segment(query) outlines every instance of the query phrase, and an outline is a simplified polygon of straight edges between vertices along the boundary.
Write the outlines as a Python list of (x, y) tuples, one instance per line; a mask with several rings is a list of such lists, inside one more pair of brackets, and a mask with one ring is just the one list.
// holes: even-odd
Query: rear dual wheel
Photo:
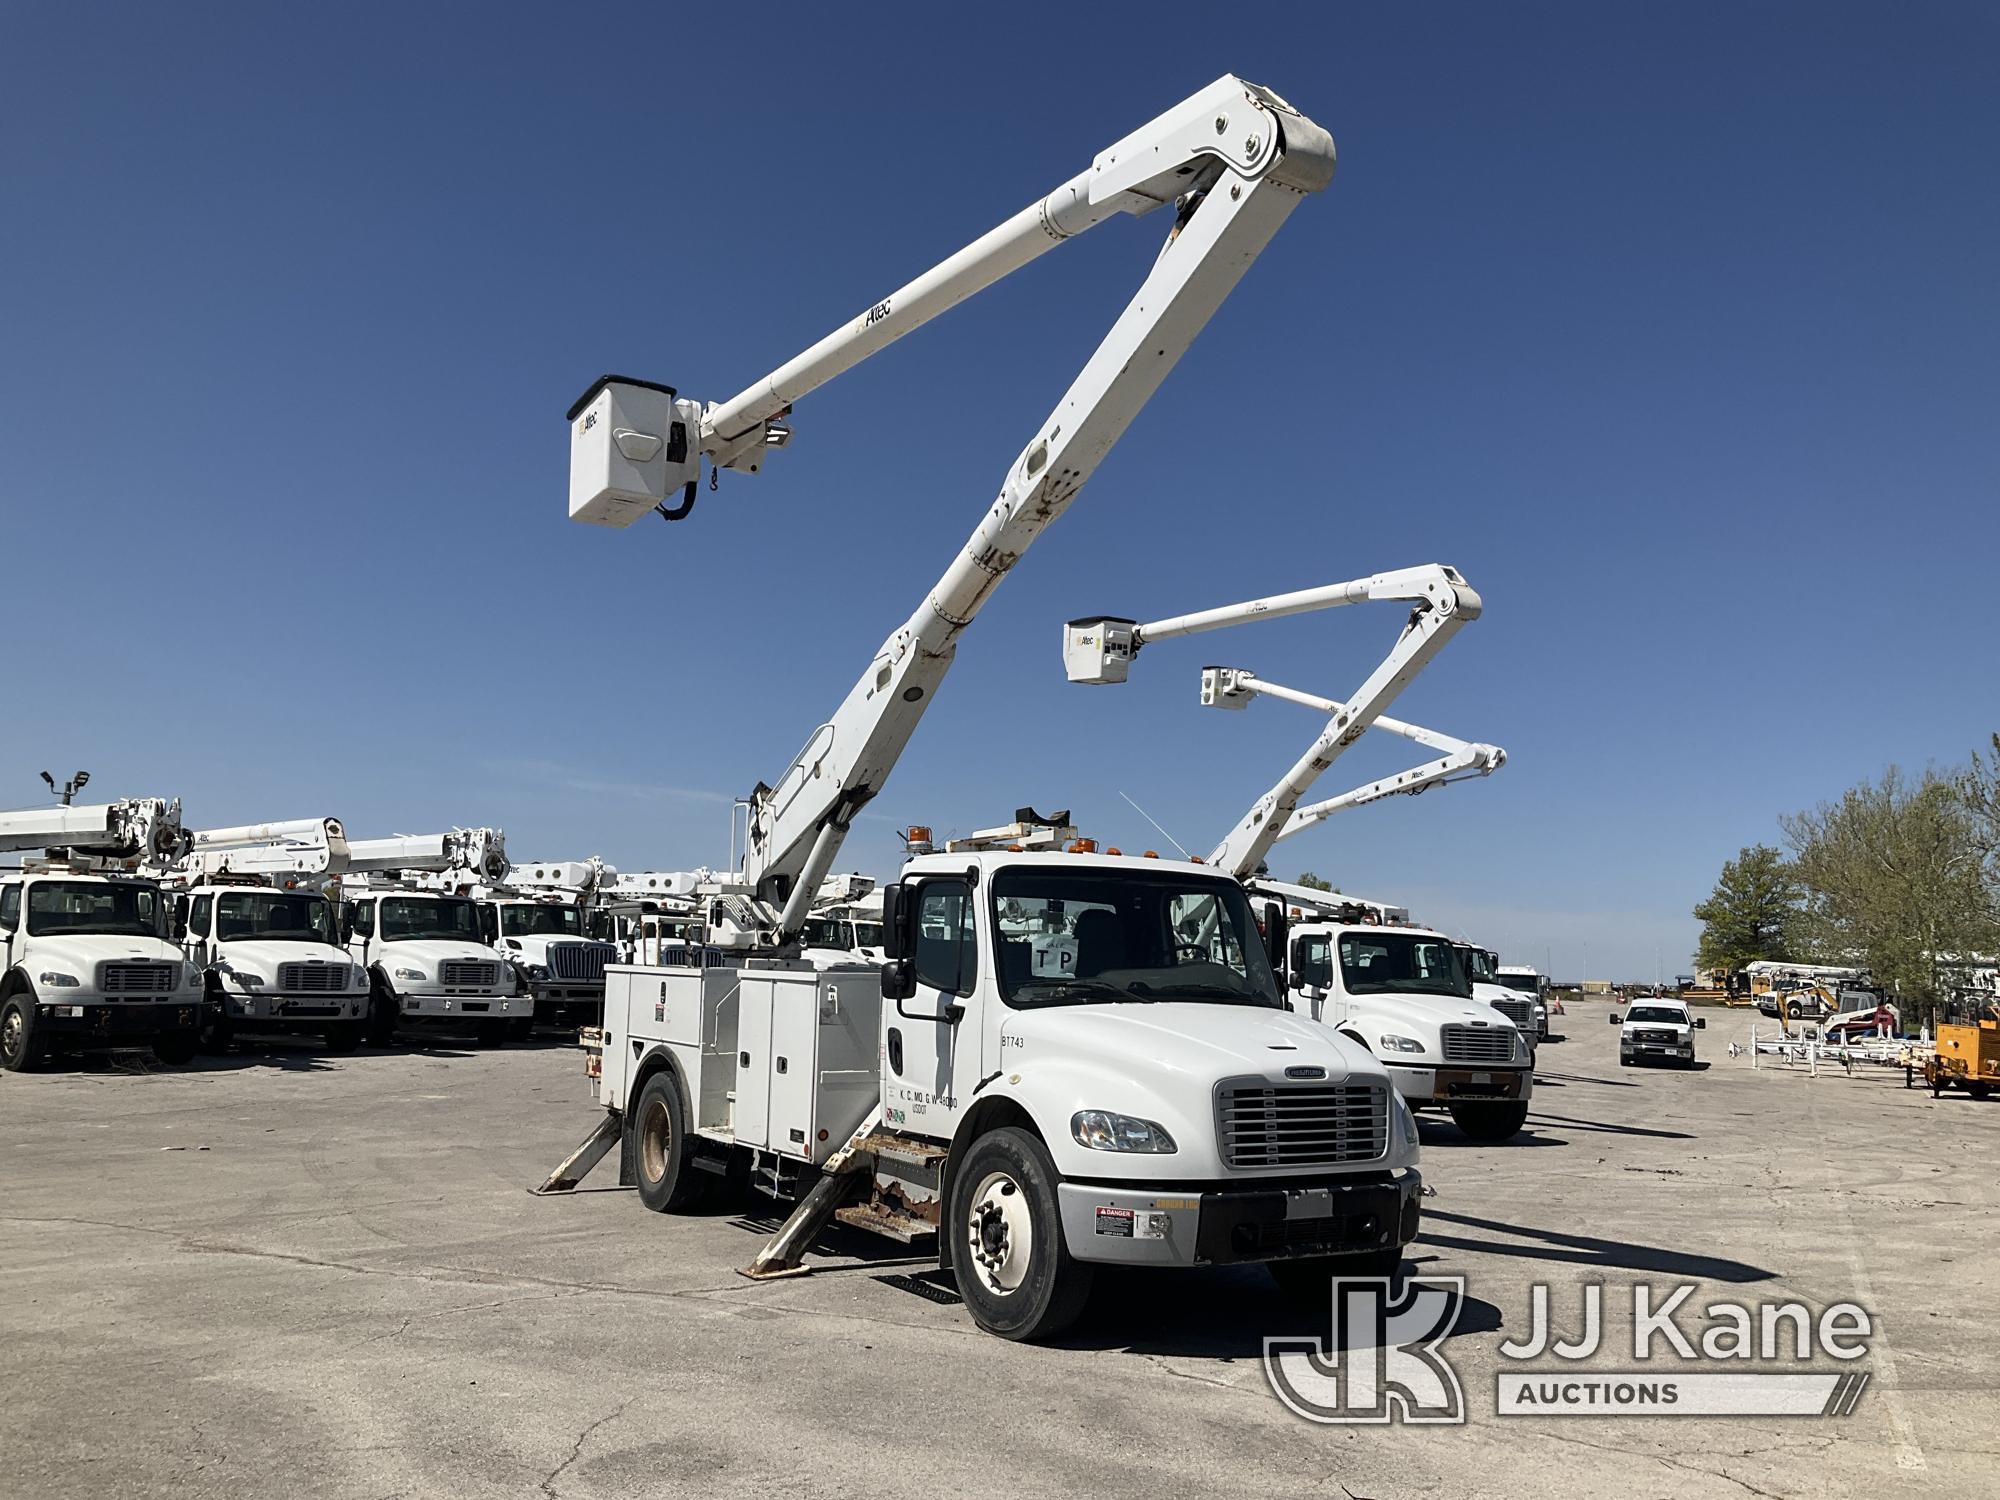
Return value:
[(641, 1088), (633, 1110), (634, 1158), (637, 1192), (644, 1206), (655, 1212), (679, 1212), (694, 1207), (705, 1191), (709, 1176), (693, 1164), (694, 1149), (684, 1097), (673, 1072), (664, 1068), (652, 1075)]

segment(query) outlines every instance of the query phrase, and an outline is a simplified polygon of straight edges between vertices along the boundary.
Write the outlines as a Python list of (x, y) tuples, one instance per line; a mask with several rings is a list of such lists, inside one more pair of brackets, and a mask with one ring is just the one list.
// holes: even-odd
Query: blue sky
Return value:
[[(938, 9), (704, 11), (675, 7), (0, 6), (0, 551), (8, 581), (0, 805), (32, 805), (40, 769), (94, 771), (93, 793), (182, 795), (196, 825), (335, 813), (359, 836), (497, 822), (516, 855), (676, 867), (724, 859), (730, 798), (778, 774), (971, 531), (1005, 469), (1143, 275), (1165, 222), (1118, 220), (1059, 250), (800, 404), (793, 446), (754, 480), (729, 476), (685, 524), (606, 532), (565, 520), (566, 405), (611, 368), (720, 400), (1087, 164), (1098, 150), (1226, 70), (1270, 84), (1335, 134), (1340, 174), (1297, 212), (1075, 504), (998, 593), (843, 864), (888, 873), (907, 821), (964, 831), (1038, 803), (1127, 848), (1159, 844), (1121, 792), (1201, 849), (1310, 741), (1312, 716), (1270, 701), (1233, 715), (1196, 707), (1198, 668), (1216, 660), (1336, 697), (1354, 687), (1395, 635), (1394, 609), (1340, 611), (1152, 648), (1122, 690), (1063, 683), (1058, 623), (1097, 610), (1147, 617), (1434, 560), (1460, 566), (1487, 604), (1395, 712), (1510, 751), (1491, 780), (1357, 810), (1279, 848), (1277, 873), (1311, 869), (1566, 975), (1640, 978), (1687, 966), (1697, 901), (1728, 854), (1884, 764), (1957, 760), (2000, 724), (1991, 567), (1999, 537), (1999, 17), (1979, 6), (1320, 6), (1215, 30), (1212, 7)], [(1394, 741), (1358, 746), (1337, 772), (1357, 782), (1418, 758)]]

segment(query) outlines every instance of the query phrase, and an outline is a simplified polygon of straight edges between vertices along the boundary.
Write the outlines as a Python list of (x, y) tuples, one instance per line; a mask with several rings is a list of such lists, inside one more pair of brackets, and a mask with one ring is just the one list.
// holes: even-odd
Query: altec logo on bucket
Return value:
[[(1818, 1358), (1850, 1365), (1865, 1356), (1873, 1319), (1856, 1303), (1837, 1303), (1815, 1311), (1799, 1301), (1694, 1304), (1700, 1288), (1690, 1283), (1661, 1289), (1642, 1283), (1629, 1287), (1631, 1369), (1581, 1368), (1582, 1362), (1613, 1354), (1605, 1335), (1605, 1286), (1593, 1282), (1581, 1289), (1577, 1335), (1561, 1338), (1552, 1324), (1549, 1287), (1531, 1286), (1527, 1336), (1501, 1342), (1495, 1409), (1500, 1415), (1847, 1415), (1855, 1409), (1870, 1379), (1860, 1368), (1799, 1369)], [(1331, 1287), (1330, 1339), (1267, 1338), (1263, 1364), (1275, 1395), (1298, 1416), (1320, 1423), (1464, 1423), (1467, 1407), (1458, 1374), (1443, 1352), (1466, 1304), (1464, 1278), (1417, 1278), (1395, 1285), (1380, 1279), (1341, 1280)]]

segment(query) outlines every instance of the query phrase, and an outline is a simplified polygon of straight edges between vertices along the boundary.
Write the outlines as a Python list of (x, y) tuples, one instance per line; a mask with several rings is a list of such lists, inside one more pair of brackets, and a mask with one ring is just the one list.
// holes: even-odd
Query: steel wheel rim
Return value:
[(990, 1290), (1006, 1296), (1017, 1291), (1026, 1279), (1033, 1253), (1033, 1219), (1023, 1187), (1009, 1172), (993, 1170), (982, 1179), (973, 1193), (967, 1220), (969, 1251), (982, 1283)]
[(671, 1139), (671, 1124), (665, 1102), (657, 1099), (649, 1103), (642, 1117), (640, 1135), (641, 1157), (641, 1170), (649, 1181), (656, 1182), (663, 1180), (666, 1173), (669, 1146)]
[(25, 1018), (18, 1006), (9, 1006), (0, 1022), (0, 1054), (9, 1060), (16, 1059), (24, 1045), (25, 1027)]

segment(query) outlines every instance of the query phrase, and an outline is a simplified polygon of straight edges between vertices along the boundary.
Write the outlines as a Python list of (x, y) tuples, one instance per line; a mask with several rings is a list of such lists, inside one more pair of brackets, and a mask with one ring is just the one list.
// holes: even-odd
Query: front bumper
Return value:
[(542, 1010), (564, 1010), (601, 1009), (605, 992), (603, 984), (591, 985), (551, 980), (547, 981), (528, 981), (534, 1003)]
[(159, 1001), (38, 1002), (35, 1028), (38, 1035), (83, 1041), (150, 1036), (178, 1030), (193, 1030), (198, 1026), (200, 1006), (195, 1000)]
[(1220, 1187), (1196, 1193), (1151, 1192), (1064, 1182), (1057, 1189), (1066, 1246), (1077, 1260), (1124, 1264), (1183, 1266), (1238, 1263), (1385, 1250), (1408, 1244), (1418, 1233), (1422, 1184), (1418, 1170), (1413, 1169), (1293, 1184)]
[(1639, 1043), (1621, 1042), (1621, 1053), (1627, 1057), (1659, 1057), (1691, 1060), (1694, 1055), (1694, 1044), (1690, 1041), (1682, 1043), (1667, 1043), (1647, 1042)]
[(1508, 1066), (1475, 1067), (1452, 1065), (1404, 1065), (1385, 1061), (1385, 1066), (1399, 1094), (1413, 1104), (1442, 1104), (1457, 1100), (1524, 1100), (1532, 1096), (1532, 1067)]
[(244, 993), (230, 990), (222, 998), (223, 1014), (232, 1025), (252, 1025), (278, 1027), (322, 1027), (330, 1022), (358, 1021), (366, 1014), (367, 994), (326, 994)]
[(534, 997), (509, 993), (488, 995), (440, 995), (419, 993), (399, 995), (399, 1018), (404, 1021), (462, 1022), (532, 1016)]

